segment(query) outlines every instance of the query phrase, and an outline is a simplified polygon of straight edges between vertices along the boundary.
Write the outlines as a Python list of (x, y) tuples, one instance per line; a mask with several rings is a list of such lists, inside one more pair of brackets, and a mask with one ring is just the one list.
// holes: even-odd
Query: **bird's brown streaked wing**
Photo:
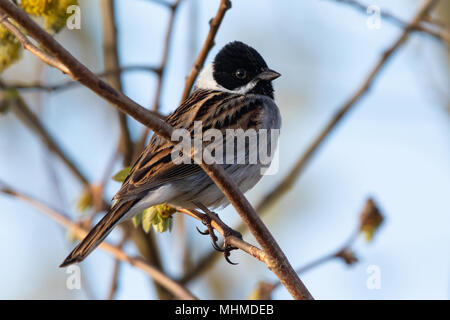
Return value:
[[(194, 121), (202, 121), (203, 132), (212, 128), (219, 129), (224, 135), (226, 129), (257, 129), (261, 121), (261, 114), (263, 101), (257, 95), (250, 99), (241, 95), (218, 91), (197, 90), (173, 113), (167, 117), (167, 121), (175, 128), (184, 128), (193, 135)], [(172, 160), (172, 145), (158, 136), (154, 135), (146, 149), (142, 153), (119, 191), (114, 199), (127, 201), (138, 198), (150, 190), (168, 182), (185, 178), (203, 170), (197, 164), (174, 164)]]

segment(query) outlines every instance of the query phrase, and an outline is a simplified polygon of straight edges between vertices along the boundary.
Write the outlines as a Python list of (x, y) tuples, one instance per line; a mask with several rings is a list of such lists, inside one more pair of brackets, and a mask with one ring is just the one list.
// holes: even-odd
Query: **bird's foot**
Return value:
[[(220, 218), (217, 214), (211, 211), (207, 207), (200, 205), (198, 205), (200, 209), (204, 212), (204, 216), (202, 218), (202, 223), (208, 228), (204, 231), (200, 231), (197, 227), (197, 229), (200, 233), (204, 235), (210, 235), (212, 240), (212, 244), (215, 250), (223, 252), (226, 261), (232, 265), (236, 265), (238, 263), (234, 263), (229, 259), (232, 250), (236, 250), (237, 248), (230, 245), (230, 241), (233, 236), (242, 240), (242, 234), (226, 225)], [(218, 239), (214, 232), (212, 225), (213, 220), (217, 225), (217, 226), (223, 230), (224, 242), (223, 247), (218, 246)]]
[(202, 223), (208, 228), (204, 231), (201, 231), (197, 226), (196, 228), (199, 233), (203, 235), (210, 235), (212, 243), (213, 248), (218, 251), (223, 251), (223, 250), (218, 244), (218, 238), (215, 234), (214, 229), (212, 226), (212, 221), (211, 217), (205, 214), (202, 217)]

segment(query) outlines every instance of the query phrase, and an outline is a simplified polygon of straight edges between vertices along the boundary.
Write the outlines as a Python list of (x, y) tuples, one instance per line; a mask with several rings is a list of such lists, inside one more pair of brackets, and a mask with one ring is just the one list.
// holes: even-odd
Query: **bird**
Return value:
[[(192, 134), (195, 123), (201, 122), (203, 130), (216, 129), (225, 136), (228, 129), (252, 130), (259, 132), (263, 130), (279, 130), (281, 126), (280, 112), (274, 100), (274, 90), (272, 82), (282, 75), (269, 67), (259, 52), (241, 41), (234, 41), (225, 45), (217, 54), (211, 63), (201, 70), (189, 97), (185, 99), (175, 111), (165, 118), (168, 123), (176, 129), (185, 130)], [(222, 192), (196, 162), (176, 164), (172, 160), (174, 144), (155, 134), (147, 146), (134, 162), (127, 177), (114, 197), (114, 203), (111, 208), (64, 260), (60, 267), (65, 267), (82, 261), (106, 238), (116, 225), (155, 205), (166, 203), (172, 205), (189, 209), (199, 209), (205, 212), (227, 206), (229, 202)], [(239, 162), (221, 164), (243, 193), (253, 188), (263, 176), (261, 163), (251, 163)], [(246, 160), (250, 159), (255, 150), (250, 148), (243, 153)], [(274, 151), (277, 146), (277, 139), (274, 143), (266, 142)]]

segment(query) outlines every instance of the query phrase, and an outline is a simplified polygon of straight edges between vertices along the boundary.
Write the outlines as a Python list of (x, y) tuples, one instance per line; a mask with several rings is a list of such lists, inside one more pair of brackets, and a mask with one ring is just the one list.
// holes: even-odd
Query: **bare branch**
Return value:
[(191, 71), (186, 80), (185, 86), (181, 100), (181, 102), (185, 100), (188, 97), (196, 79), (200, 71), (203, 67), (206, 59), (210, 51), (214, 45), (214, 40), (218, 30), (222, 22), (224, 17), (227, 10), (231, 8), (231, 2), (228, 0), (221, 0), (220, 5), (215, 17), (210, 21), (210, 29), (206, 39), (200, 52), (194, 63), (193, 67)]
[[(49, 150), (56, 154), (61, 160), (78, 179), (83, 185), (88, 186), (89, 182), (85, 174), (81, 172), (81, 170), (60, 146), (44, 126), (39, 119), (29, 107), (19, 93), (16, 93), (13, 98), (8, 102), (13, 104), (13, 111), (22, 122), (40, 137)], [(3, 83), (0, 79), (0, 88)]]
[[(375, 203), (372, 199), (368, 199), (363, 209), (360, 214), (360, 220), (358, 226), (354, 232), (350, 235), (348, 239), (340, 248), (313, 261), (301, 267), (296, 270), (297, 273), (302, 275), (307, 272), (334, 259), (342, 259), (347, 265), (351, 265), (357, 262), (357, 259), (354, 254), (352, 249), (362, 230), (364, 225), (368, 222), (366, 217), (372, 216), (375, 210), (379, 215), (379, 210)], [(280, 286), (280, 282), (277, 281), (271, 284), (268, 284), (270, 287), (269, 294), (274, 290)]]
[[(138, 121), (152, 129), (156, 133), (171, 143), (173, 128), (165, 122), (160, 120), (155, 113), (144, 108), (129, 98), (114, 89), (104, 81), (95, 76), (89, 69), (76, 59), (52, 37), (47, 33), (26, 14), (8, 0), (0, 0), (0, 11), (6, 13), (11, 17), (32, 37), (51, 53), (65, 66), (70, 70), (73, 77), (122, 111), (128, 114)], [(217, 164), (209, 165), (204, 163), (199, 164), (229, 200), (239, 214), (242, 220), (246, 223), (267, 256), (266, 264), (271, 271), (275, 273), (285, 287), (295, 299), (312, 299), (312, 297), (292, 267), (274, 238), (236, 184), (226, 173), (223, 167)], [(222, 2), (228, 9), (229, 1), (222, 0)], [(214, 159), (204, 159), (208, 163), (214, 163)]]
[[(131, 258), (121, 249), (106, 242), (103, 242), (99, 247), (121, 261), (126, 262), (145, 272), (157, 282), (171, 292), (180, 299), (192, 300), (197, 298), (187, 289), (151, 265), (138, 258)], [(0, 183), (4, 187), (0, 187), (0, 192), (14, 197), (28, 204), (37, 209), (67, 229), (74, 233), (77, 237), (82, 238), (87, 235), (89, 230), (83, 228), (79, 225), (66, 218), (67, 217), (39, 201), (36, 200), (24, 194), (18, 192), (8, 187), (4, 183)]]
[[(131, 234), (132, 240), (140, 253), (146, 261), (160, 270), (163, 270), (163, 265), (160, 256), (160, 251), (155, 238), (155, 233), (153, 232), (146, 233), (142, 228), (134, 228), (134, 226)], [(154, 286), (159, 298), (167, 300), (173, 298), (173, 295), (162, 287), (160, 286)], [(125, 221), (131, 226), (133, 226), (131, 221)]]
[[(108, 293), (107, 298), (109, 300), (113, 300), (116, 296), (119, 285), (118, 285), (120, 273), (121, 261), (117, 259), (115, 259), (113, 272), (110, 289)], [(125, 226), (123, 229), (122, 241), (121, 239), (120, 243), (116, 246), (121, 250), (123, 250), (123, 246), (125, 245), (129, 238), (129, 231)]]
[[(239, 249), (247, 253), (255, 258), (260, 261), (266, 263), (267, 257), (264, 251), (250, 244), (245, 241), (234, 236), (229, 236), (229, 243), (230, 245)], [(178, 207), (177, 206), (177, 211), (188, 215), (200, 221), (202, 221), (203, 214), (195, 210), (190, 210)], [(226, 236), (224, 231), (223, 228), (214, 221), (212, 221), (212, 227), (219, 232), (222, 236)]]

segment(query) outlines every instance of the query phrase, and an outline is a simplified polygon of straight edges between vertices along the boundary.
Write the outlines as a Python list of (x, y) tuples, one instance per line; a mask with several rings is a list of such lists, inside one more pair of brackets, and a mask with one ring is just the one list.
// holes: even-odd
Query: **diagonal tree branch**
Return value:
[[(117, 247), (109, 244), (107, 242), (103, 242), (99, 247), (121, 261), (126, 262), (145, 272), (157, 282), (171, 292), (180, 299), (184, 299), (188, 300), (197, 299), (189, 290), (179, 284), (151, 265), (138, 258), (132, 258), (126, 255), (124, 251)], [(72, 231), (77, 237), (82, 238), (87, 234), (89, 230), (83, 228), (78, 224), (73, 222), (60, 213), (39, 201), (36, 200), (24, 194), (18, 192), (8, 187), (3, 183), (1, 183), (0, 192), (14, 197), (17, 199), (26, 203), (37, 209), (67, 229)]]
[[(104, 81), (100, 79), (74, 57), (52, 37), (47, 33), (25, 13), (8, 0), (0, 0), (0, 11), (7, 14), (44, 48), (69, 70), (72, 77), (114, 105), (120, 110), (128, 114), (138, 121), (152, 129), (156, 133), (171, 143), (173, 128), (165, 122), (160, 120), (154, 113), (144, 108), (129, 98), (114, 89)], [(267, 267), (279, 278), (281, 282), (295, 299), (312, 299), (311, 295), (300, 279), (276, 241), (268, 229), (256, 213), (251, 205), (239, 189), (235, 182), (227, 175), (223, 167), (217, 164), (207, 165), (206, 163), (214, 163), (214, 158), (208, 157), (200, 166), (210, 177), (229, 200), (249, 229), (267, 256), (266, 263)], [(229, 4), (229, 0), (220, 2)]]
[[(9, 98), (9, 101), (13, 106), (12, 110), (22, 122), (40, 137), (49, 150), (56, 154), (61, 160), (78, 179), (84, 186), (88, 186), (89, 182), (87, 177), (75, 163), (67, 153), (63, 150), (34, 113), (29, 107), (25, 101), (19, 93), (15, 92), (13, 98)], [(3, 83), (0, 79), (0, 88)]]
[[(108, 300), (112, 300), (116, 297), (119, 286), (119, 280), (121, 268), (121, 262), (120, 260), (116, 258), (115, 260), (112, 278), (109, 292), (108, 293), (107, 298)], [(121, 239), (120, 243), (116, 246), (121, 250), (123, 250), (123, 246), (125, 245), (129, 238), (130, 234), (129, 230), (125, 227), (123, 229), (122, 241)]]
[[(110, 205), (104, 201), (101, 194), (97, 194), (95, 189), (87, 177), (76, 164), (74, 160), (70, 157), (58, 143), (42, 123), (38, 116), (34, 113), (17, 90), (14, 90), (12, 94), (7, 97), (7, 103), (13, 106), (12, 110), (21, 122), (36, 134), (47, 147), (52, 152), (62, 161), (85, 188), (91, 192), (94, 204), (99, 204), (95, 207), (99, 210), (108, 209)], [(0, 88), (5, 85), (0, 78)]]

